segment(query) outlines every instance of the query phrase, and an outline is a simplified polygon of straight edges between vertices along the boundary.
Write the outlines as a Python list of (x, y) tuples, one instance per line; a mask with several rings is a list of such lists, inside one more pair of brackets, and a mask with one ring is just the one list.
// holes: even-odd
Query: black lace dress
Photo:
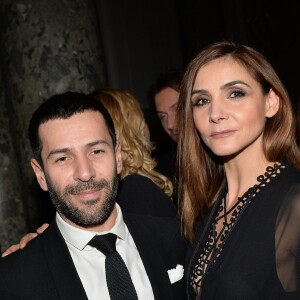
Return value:
[(188, 254), (186, 270), (189, 299), (300, 299), (300, 263), (299, 259), (300, 247), (299, 239), (300, 229), (300, 173), (284, 163), (280, 163), (268, 168), (264, 174), (258, 177), (259, 184), (252, 187), (238, 200), (234, 206), (227, 210), (226, 203), (227, 187), (221, 192), (218, 200), (207, 216), (198, 222), (195, 241)]

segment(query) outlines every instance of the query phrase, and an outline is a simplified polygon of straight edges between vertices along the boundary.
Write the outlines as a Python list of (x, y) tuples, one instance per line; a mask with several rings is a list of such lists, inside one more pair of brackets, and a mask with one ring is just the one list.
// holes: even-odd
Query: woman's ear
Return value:
[(48, 191), (48, 188), (44, 172), (42, 168), (39, 163), (38, 163), (36, 159), (32, 159), (31, 161), (31, 165), (36, 176), (38, 182), (40, 186), (44, 191)]
[(267, 118), (270, 118), (274, 116), (277, 112), (279, 108), (279, 103), (280, 99), (278, 95), (271, 89), (268, 94), (266, 99), (265, 114)]

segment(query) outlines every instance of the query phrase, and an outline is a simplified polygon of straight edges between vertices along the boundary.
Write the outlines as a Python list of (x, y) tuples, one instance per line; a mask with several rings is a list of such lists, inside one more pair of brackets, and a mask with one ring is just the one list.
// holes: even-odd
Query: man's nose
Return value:
[(87, 182), (88, 181), (96, 176), (95, 169), (94, 169), (92, 161), (90, 160), (86, 157), (79, 157), (81, 158), (77, 158), (76, 163), (74, 175), (74, 179)]
[(176, 114), (175, 112), (170, 114), (169, 113), (167, 127), (169, 130), (173, 130), (176, 129), (177, 125), (176, 127), (177, 123), (176, 125)]

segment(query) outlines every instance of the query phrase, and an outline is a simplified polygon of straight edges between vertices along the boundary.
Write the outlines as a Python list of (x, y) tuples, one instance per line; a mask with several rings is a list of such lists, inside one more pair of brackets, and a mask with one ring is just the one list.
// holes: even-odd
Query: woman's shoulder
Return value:
[(290, 165), (286, 165), (286, 169), (285, 167), (282, 172), (282, 176), (278, 176), (278, 181), (275, 182), (276, 188), (276, 190), (280, 189), (283, 193), (283, 190), (286, 194), (290, 189), (294, 189), (295, 186), (300, 186), (300, 171)]
[(286, 176), (287, 176), (294, 181), (298, 181), (299, 183), (300, 179), (300, 170), (297, 169), (291, 165), (287, 164), (286, 172)]
[[(257, 178), (259, 182), (259, 187), (262, 187), (262, 189), (266, 189), (267, 192), (272, 191), (278, 192), (278, 190), (285, 191), (289, 189), (296, 184), (300, 184), (300, 171), (296, 169), (296, 168), (289, 164), (284, 162), (279, 164), (274, 164), (274, 166), (267, 168), (266, 172)], [(280, 196), (280, 192), (279, 194), (276, 196)]]

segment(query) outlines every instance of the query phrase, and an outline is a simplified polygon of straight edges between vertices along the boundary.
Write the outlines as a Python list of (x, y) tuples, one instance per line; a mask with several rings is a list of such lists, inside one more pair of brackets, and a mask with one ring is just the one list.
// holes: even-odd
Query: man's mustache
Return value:
[(70, 194), (74, 195), (87, 190), (100, 190), (104, 188), (109, 189), (110, 187), (109, 183), (104, 179), (102, 179), (98, 181), (91, 180), (86, 182), (79, 182), (75, 184), (69, 185), (64, 189), (64, 193), (65, 195)]

